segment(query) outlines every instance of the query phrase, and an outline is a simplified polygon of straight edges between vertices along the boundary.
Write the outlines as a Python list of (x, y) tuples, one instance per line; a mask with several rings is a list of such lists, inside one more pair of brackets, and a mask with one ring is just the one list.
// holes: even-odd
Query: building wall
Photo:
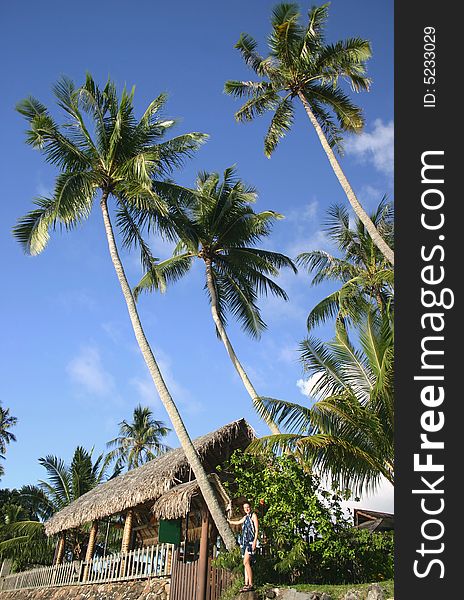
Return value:
[(169, 600), (170, 578), (154, 578), (150, 580), (144, 580), (102, 584), (95, 584), (75, 586), (68, 586), (27, 590), (19, 590), (7, 592), (0, 592), (0, 600), (151, 600), (156, 598), (156, 600)]

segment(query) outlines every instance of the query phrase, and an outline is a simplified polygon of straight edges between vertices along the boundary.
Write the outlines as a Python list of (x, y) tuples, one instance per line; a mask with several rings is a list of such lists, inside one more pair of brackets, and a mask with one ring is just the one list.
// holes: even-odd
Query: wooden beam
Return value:
[(206, 600), (206, 595), (208, 571), (208, 560), (209, 538), (209, 512), (206, 510), (202, 512), (202, 520), (200, 544), (198, 566), (198, 575), (197, 600)]
[(130, 549), (130, 545), (132, 534), (132, 528), (134, 513), (133, 509), (129, 509), (126, 515), (123, 534), (121, 548), (121, 552), (124, 553), (128, 552)]
[[(131, 548), (132, 533), (132, 529), (134, 513), (133, 509), (129, 509), (126, 514), (123, 534), (121, 546), (121, 554), (127, 553)], [(126, 558), (123, 556), (121, 560), (120, 571), (120, 576), (125, 578), (127, 565)]]
[(98, 531), (98, 520), (94, 520), (92, 524), (89, 536), (89, 539), (86, 552), (85, 561), (86, 565), (85, 563), (83, 578), (84, 581), (87, 581), (89, 570), (89, 564), (93, 557), (95, 546), (96, 539)]
[(56, 551), (55, 554), (55, 559), (54, 563), (55, 565), (62, 564), (65, 550), (66, 536), (66, 532), (61, 532), (60, 535), (57, 545)]

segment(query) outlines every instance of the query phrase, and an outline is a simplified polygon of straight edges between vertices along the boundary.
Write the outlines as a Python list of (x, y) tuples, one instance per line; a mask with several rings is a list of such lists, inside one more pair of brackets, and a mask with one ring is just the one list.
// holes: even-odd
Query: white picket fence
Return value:
[(36, 588), (111, 582), (166, 576), (171, 576), (174, 551), (174, 544), (159, 544), (127, 552), (108, 555), (104, 557), (95, 557), (90, 561), (77, 561), (51, 566), (38, 568), (0, 578), (0, 591), (6, 591)]

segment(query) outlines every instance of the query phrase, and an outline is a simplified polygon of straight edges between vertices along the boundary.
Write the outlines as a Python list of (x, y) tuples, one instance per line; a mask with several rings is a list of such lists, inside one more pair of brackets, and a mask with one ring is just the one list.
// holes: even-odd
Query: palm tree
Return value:
[(276, 451), (284, 450), (293, 452), (302, 460), (325, 475), (331, 474), (334, 483), (344, 489), (349, 488), (357, 494), (364, 489), (375, 489), (383, 476), (394, 485), (394, 413), (393, 390), (393, 329), (391, 317), (388, 310), (382, 315), (371, 310), (359, 330), (359, 341), (361, 348), (356, 349), (341, 322), (337, 323), (335, 340), (327, 344), (310, 337), (301, 344), (301, 359), (307, 373), (314, 377), (311, 395), (317, 399), (312, 408), (273, 399), (264, 399), (263, 404), (277, 422), (288, 429), (289, 433), (262, 438), (254, 444), (254, 450), (266, 448)]
[[(228, 312), (237, 318), (246, 332), (257, 339), (266, 326), (257, 304), (258, 294), (272, 294), (287, 301), (287, 293), (270, 278), (278, 275), (280, 267), (289, 267), (296, 272), (296, 268), (290, 259), (282, 254), (254, 247), (264, 237), (269, 235), (273, 221), (282, 217), (277, 213), (270, 211), (255, 213), (249, 203), (256, 201), (256, 189), (246, 185), (236, 176), (235, 167), (224, 170), (222, 182), (218, 173), (200, 173), (195, 190), (190, 191), (190, 203), (177, 218), (179, 236), (181, 240), (173, 257), (158, 264), (144, 276), (134, 291), (136, 297), (144, 290), (166, 290), (166, 282), (175, 280), (187, 272), (195, 258), (202, 260), (205, 268), (205, 287), (208, 293), (212, 315), (216, 330), (255, 407), (261, 406), (260, 398), (244, 368), (237, 356), (226, 331)], [(279, 429), (262, 410), (261, 414), (273, 433), (279, 433)]]
[(107, 447), (112, 449), (108, 454), (110, 460), (116, 459), (116, 464), (121, 466), (126, 465), (128, 470), (135, 468), (153, 459), (170, 448), (161, 442), (161, 438), (165, 437), (170, 431), (162, 421), (153, 419), (153, 413), (149, 407), (143, 407), (139, 405), (133, 410), (133, 420), (130, 424), (125, 420), (119, 423), (119, 436), (107, 443)]
[[(53, 555), (53, 540), (46, 538), (43, 522), (103, 481), (110, 479), (121, 473), (119, 468), (114, 469), (110, 476), (108, 472), (110, 460), (102, 454), (93, 462), (93, 451), (89, 451), (77, 446), (70, 465), (52, 454), (38, 460), (46, 470), (49, 481), (41, 480), (38, 485), (23, 486), (20, 491), (22, 506), (22, 511), (10, 511), (14, 518), (6, 518), (4, 525), (0, 527), (0, 555), (6, 558), (12, 558), (22, 566), (36, 563), (48, 564)], [(79, 530), (72, 530), (68, 536), (68, 543), (73, 557), (79, 560), (82, 556), (83, 548), (87, 533)], [(28, 510), (23, 509), (27, 506)]]
[(144, 230), (161, 232), (168, 237), (174, 236), (169, 208), (156, 192), (156, 182), (172, 172), (205, 141), (206, 135), (198, 133), (189, 133), (164, 141), (165, 134), (173, 126), (174, 121), (159, 118), (159, 112), (167, 100), (163, 93), (152, 101), (140, 119), (135, 119), (133, 102), (134, 90), (129, 94), (124, 88), (119, 101), (114, 83), (110, 81), (101, 90), (88, 74), (84, 85), (78, 88), (68, 78), (62, 78), (53, 88), (59, 107), (65, 112), (66, 120), (61, 126), (56, 123), (45, 106), (31, 96), (19, 103), (16, 109), (28, 120), (27, 142), (45, 155), (46, 160), (60, 169), (53, 196), (36, 200), (37, 208), (19, 220), (13, 232), (29, 254), (39, 254), (45, 247), (49, 238), (49, 230), (58, 224), (67, 229), (73, 228), (89, 216), (94, 200), (98, 197), (111, 259), (126, 303), (135, 336), (156, 388), (194, 473), (206, 503), (220, 534), (228, 548), (234, 547), (236, 543), (177, 408), (168, 389), (144, 332), (134, 299), (119, 255), (108, 205), (110, 198), (116, 202), (116, 223), (122, 237), (122, 244), (127, 247), (137, 246), (140, 250), (142, 263), (149, 271), (154, 261), (143, 235)]
[(301, 26), (298, 4), (280, 3), (272, 11), (272, 32), (268, 39), (270, 53), (267, 58), (261, 57), (257, 51), (257, 42), (247, 34), (242, 34), (236, 45), (247, 65), (262, 79), (258, 81), (226, 81), (225, 92), (239, 98), (250, 97), (234, 116), (239, 121), (249, 121), (269, 110), (274, 112), (264, 143), (265, 153), (269, 158), (280, 140), (291, 128), (294, 118), (293, 99), (299, 98), (335, 173), (356, 215), (363, 223), (376, 245), (390, 262), (394, 262), (394, 253), (377, 230), (358, 200), (337, 159), (333, 149), (341, 150), (342, 132), (359, 132), (364, 125), (361, 111), (339, 87), (340, 77), (349, 82), (354, 91), (369, 90), (370, 81), (366, 76), (365, 64), (371, 55), (370, 43), (360, 38), (351, 38), (327, 45), (324, 38), (324, 27), (328, 17), (328, 4), (312, 8), (308, 14), (307, 26)]
[[(9, 409), (4, 409), (1, 405), (0, 401), (0, 458), (4, 460), (7, 447), (7, 445), (16, 440), (15, 436), (10, 430), (11, 427), (15, 426), (17, 422), (17, 418), (11, 415)], [(4, 470), (2, 465), (0, 465), (0, 477), (4, 474)]]
[[(328, 236), (343, 254), (341, 258), (333, 256), (325, 251), (317, 250), (300, 254), (297, 258), (297, 262), (311, 273), (315, 273), (311, 284), (316, 285), (326, 281), (342, 281), (342, 287), (325, 298), (312, 309), (307, 320), (308, 330), (331, 317), (349, 319), (355, 322), (364, 317), (370, 306), (375, 306), (382, 312), (386, 310), (387, 305), (392, 306), (393, 296), (393, 268), (374, 244), (361, 221), (357, 219), (354, 228), (350, 227), (349, 213), (345, 207), (334, 205), (329, 209), (325, 230)], [(370, 218), (389, 245), (393, 247), (393, 208), (384, 197)]]

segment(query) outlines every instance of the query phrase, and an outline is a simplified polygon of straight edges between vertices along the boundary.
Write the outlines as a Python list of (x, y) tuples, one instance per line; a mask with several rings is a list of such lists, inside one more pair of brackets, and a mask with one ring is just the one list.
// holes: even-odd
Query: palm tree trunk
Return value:
[(365, 226), (374, 243), (390, 263), (394, 265), (394, 253), (379, 233), (357, 198), (324, 134), (324, 133), (302, 92), (298, 92), (298, 96), (301, 101), (310, 120), (316, 131), (320, 141), (332, 167), (354, 211), (357, 216)]
[(109, 193), (103, 193), (101, 201), (101, 206), (110, 255), (124, 296), (135, 335), (137, 341), (152, 378), (161, 400), (167, 412), (183, 450), (195, 476), (204, 499), (219, 532), (228, 550), (232, 550), (236, 545), (236, 541), (217, 500), (202, 464), (164, 380), (142, 327), (132, 292), (127, 280), (117, 249), (107, 204)]
[(238, 358), (227, 335), (226, 331), (223, 325), (218, 312), (217, 295), (212, 273), (211, 262), (209, 259), (205, 259), (207, 285), (211, 299), (211, 310), (213, 319), (220, 337), (234, 366), (242, 381), (244, 386), (251, 398), (254, 406), (257, 411), (263, 418), (269, 427), (273, 435), (279, 435), (280, 431), (263, 405), (260, 398)]

